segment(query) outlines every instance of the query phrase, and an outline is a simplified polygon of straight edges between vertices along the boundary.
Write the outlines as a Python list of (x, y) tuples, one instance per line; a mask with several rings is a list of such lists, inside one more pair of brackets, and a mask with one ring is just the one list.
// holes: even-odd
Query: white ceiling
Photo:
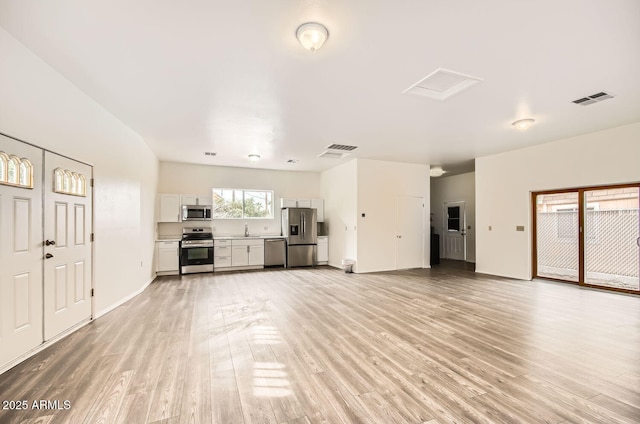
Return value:
[[(455, 0), (248, 0), (238, 1), (202, 0), (83, 0), (0, 0), (0, 25), (78, 87), (142, 136), (161, 160), (274, 169), (325, 170), (353, 157), (437, 164), (455, 173), (473, 169), (473, 158), (640, 121), (640, 0)], [(406, 89), (440, 67), (482, 78), (482, 82), (444, 101), (402, 93)], [(326, 45), (313, 54), (303, 49), (294, 37), (297, 26), (310, 20), (325, 24), (330, 34)], [(349, 157), (338, 160), (316, 158), (331, 143), (359, 146)], [(614, 93), (616, 98), (585, 107), (572, 104), (572, 100), (602, 91)], [(528, 116), (537, 121), (528, 132), (517, 132), (510, 123)], [(263, 157), (253, 166), (246, 157), (253, 152)], [(204, 156), (204, 151), (217, 152), (216, 157)]]

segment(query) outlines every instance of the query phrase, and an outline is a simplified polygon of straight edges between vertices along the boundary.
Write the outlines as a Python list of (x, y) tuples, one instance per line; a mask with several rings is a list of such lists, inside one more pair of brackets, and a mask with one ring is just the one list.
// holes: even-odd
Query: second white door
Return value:
[(423, 267), (424, 255), (424, 199), (420, 197), (398, 196), (396, 199), (396, 263), (397, 269), (402, 269), (419, 268)]
[(50, 152), (45, 152), (44, 181), (45, 202), (44, 227), (44, 304), (45, 340), (48, 340), (84, 321), (91, 318), (91, 223), (92, 219), (91, 206), (91, 187), (90, 183), (92, 170), (90, 166)]

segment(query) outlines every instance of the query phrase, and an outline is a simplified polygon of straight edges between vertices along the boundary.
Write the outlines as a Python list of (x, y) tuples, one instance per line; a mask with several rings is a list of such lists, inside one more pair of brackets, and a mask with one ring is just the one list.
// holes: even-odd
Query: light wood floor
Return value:
[(315, 269), (276, 270), (158, 278), (144, 293), (8, 372), (0, 376), (0, 401), (49, 400), (70, 401), (70, 410), (0, 411), (0, 422), (129, 423), (420, 423), (528, 423), (547, 422), (640, 423), (640, 297), (585, 289), (559, 283), (514, 281), (443, 267), (425, 270), (356, 275), (324, 267)]

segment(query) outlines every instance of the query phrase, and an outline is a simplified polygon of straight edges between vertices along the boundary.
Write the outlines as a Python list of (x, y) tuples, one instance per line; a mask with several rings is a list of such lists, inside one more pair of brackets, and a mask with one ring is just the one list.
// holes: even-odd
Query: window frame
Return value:
[[(263, 189), (249, 189), (216, 187), (212, 189), (212, 220), (271, 220), (275, 219), (275, 194), (273, 190)], [(217, 215), (217, 205), (215, 197), (218, 192), (223, 192), (225, 191), (233, 191), (242, 193), (242, 213), (240, 217), (222, 216)], [(270, 196), (270, 205), (268, 212), (268, 216), (246, 216), (246, 205), (247, 193), (268, 193)], [(217, 194), (221, 197), (224, 195)]]

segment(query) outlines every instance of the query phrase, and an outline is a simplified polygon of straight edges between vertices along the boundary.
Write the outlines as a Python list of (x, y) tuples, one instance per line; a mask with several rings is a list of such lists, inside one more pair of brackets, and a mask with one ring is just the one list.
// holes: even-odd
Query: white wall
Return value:
[(94, 244), (95, 312), (99, 316), (144, 288), (153, 278), (152, 258), (154, 243), (154, 201), (158, 171), (158, 161), (142, 138), (51, 68), (0, 27), (0, 132), (92, 165), (96, 182), (94, 193), (94, 231), (97, 239)]
[(429, 169), (428, 165), (357, 159), (358, 189), (357, 218), (358, 255), (355, 269), (359, 272), (369, 272), (391, 270), (397, 269), (396, 260), (397, 227), (396, 222), (396, 197), (401, 196), (420, 197), (424, 199), (425, 207), (423, 229), (423, 267), (429, 267), (429, 216), (430, 204)]
[(440, 256), (444, 258), (444, 251), (445, 217), (443, 209), (444, 202), (449, 202), (464, 201), (466, 212), (466, 225), (472, 227), (466, 230), (466, 261), (471, 262), (476, 262), (476, 238), (475, 197), (475, 172), (472, 172), (463, 174), (445, 177), (431, 178), (431, 211), (433, 214), (433, 221), (431, 224), (434, 228), (436, 233), (440, 235)]
[[(545, 190), (626, 183), (631, 182), (640, 182), (640, 123), (628, 125), (514, 151), (476, 159), (476, 218), (477, 222), (476, 271), (486, 273), (522, 279), (531, 279), (531, 192)], [(519, 225), (525, 226), (525, 232), (518, 232), (514, 229)], [(492, 225), (492, 231), (487, 230)]]
[[(274, 219), (268, 220), (213, 220), (209, 225), (214, 226), (214, 235), (232, 235), (243, 234), (245, 221), (247, 223), (251, 234), (280, 234), (280, 198), (321, 198), (320, 185), (320, 173), (314, 172), (280, 171), (250, 168), (225, 167), (168, 162), (161, 162), (159, 169), (158, 193), (188, 194), (212, 196), (212, 188), (262, 189), (274, 191), (274, 198), (276, 202), (274, 210)], [(158, 226), (158, 235), (180, 235), (184, 223), (170, 224), (166, 223)]]
[(358, 180), (356, 159), (323, 172), (321, 176), (321, 189), (322, 197), (325, 201), (325, 227), (329, 235), (329, 265), (336, 267), (342, 267), (342, 259), (356, 259), (358, 254), (358, 244), (356, 228), (357, 224), (357, 192)]

